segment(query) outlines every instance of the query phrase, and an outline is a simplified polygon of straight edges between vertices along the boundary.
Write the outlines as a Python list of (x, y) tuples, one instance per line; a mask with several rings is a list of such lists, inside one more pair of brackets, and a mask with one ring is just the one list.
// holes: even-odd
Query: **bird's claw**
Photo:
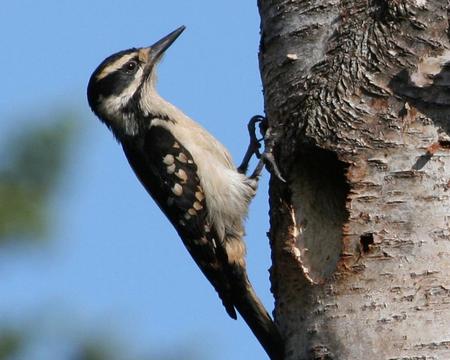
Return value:
[[(251, 118), (247, 126), (250, 138), (250, 142), (246, 152), (242, 161), (238, 169), (239, 172), (244, 174), (247, 172), (249, 163), (252, 156), (255, 155), (259, 160), (261, 157), (261, 151), (260, 153), (261, 141), (264, 139), (264, 134), (262, 131), (262, 127), (261, 123), (266, 120), (263, 116), (257, 115)], [(258, 139), (256, 135), (256, 123), (260, 122), (260, 131), (263, 136), (263, 138)]]
[(279, 169), (272, 153), (271, 152), (267, 152), (265, 151), (261, 156), (259, 163), (250, 177), (250, 178), (254, 178), (259, 177), (261, 173), (264, 166), (269, 167), (272, 171), (273, 174), (281, 181), (285, 183), (287, 181), (283, 178)]
[[(250, 139), (250, 143), (241, 164), (238, 168), (238, 171), (245, 174), (247, 171), (250, 159), (254, 155), (259, 159), (260, 159), (250, 178), (255, 178), (259, 177), (265, 164), (280, 181), (285, 182), (287, 181), (283, 178), (272, 153), (272, 149), (273, 145), (267, 143), (270, 134), (268, 134), (268, 122), (266, 118), (260, 115), (257, 115), (252, 117), (248, 124), (248, 128)], [(259, 123), (259, 131), (263, 137), (259, 140), (256, 135), (256, 124)], [(260, 152), (261, 142), (266, 139), (266, 145), (263, 153)]]

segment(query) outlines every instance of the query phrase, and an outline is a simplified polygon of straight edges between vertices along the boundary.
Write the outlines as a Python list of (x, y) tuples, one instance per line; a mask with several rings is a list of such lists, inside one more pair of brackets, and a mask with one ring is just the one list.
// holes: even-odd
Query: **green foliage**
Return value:
[[(52, 121), (35, 121), (31, 126), (29, 121), (21, 133), (16, 136), (12, 136), (0, 149), (0, 246), (19, 239), (34, 240), (44, 237), (53, 224), (50, 221), (49, 204), (63, 176), (69, 153), (70, 144), (75, 134), (74, 118), (68, 112), (54, 115)], [(177, 349), (176, 353), (171, 352), (160, 355), (135, 357), (129, 355), (126, 343), (116, 346), (117, 342), (101, 334), (80, 339), (73, 334), (61, 332), (63, 342), (71, 343), (71, 355), (67, 354), (68, 360), (151, 360), (200, 359), (192, 353), (192, 349)], [(21, 359), (24, 354), (33, 350), (33, 344), (45, 339), (46, 333), (39, 326), (26, 326), (10, 327), (0, 324), (0, 360), (14, 360)]]
[(76, 353), (72, 360), (112, 360), (112, 354), (108, 352), (106, 348), (101, 345), (92, 343), (87, 343), (81, 345), (79, 349), (77, 349)]
[(81, 343), (76, 351), (75, 356), (71, 357), (70, 360), (176, 360), (180, 359), (187, 360), (194, 359), (199, 360), (199, 357), (193, 356), (191, 351), (186, 352), (180, 349), (175, 353), (171, 355), (170, 354), (146, 355), (148, 356), (142, 355), (138, 357), (128, 355), (126, 351), (126, 346), (121, 346), (119, 349), (106, 342), (106, 338), (100, 339), (99, 337), (98, 342), (86, 341), (85, 343)]
[(46, 233), (48, 226), (48, 203), (62, 176), (69, 145), (74, 133), (74, 123), (68, 114), (56, 115), (54, 120), (43, 125), (26, 127), (23, 132), (9, 140), (1, 150), (3, 157), (0, 163), (0, 244), (12, 239), (16, 240), (20, 238), (33, 239), (41, 237)]
[(0, 360), (9, 360), (18, 353), (19, 353), (22, 347), (23, 341), (23, 335), (19, 332), (12, 330), (4, 330), (0, 332)]

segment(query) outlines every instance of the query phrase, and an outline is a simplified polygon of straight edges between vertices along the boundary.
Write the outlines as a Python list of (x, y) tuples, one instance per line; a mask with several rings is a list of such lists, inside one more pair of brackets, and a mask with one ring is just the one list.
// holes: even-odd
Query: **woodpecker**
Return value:
[(184, 25), (149, 47), (133, 48), (116, 53), (106, 58), (96, 69), (89, 80), (87, 95), (90, 107), (97, 116), (112, 132), (121, 145), (128, 161), (141, 183), (173, 225), (191, 256), (217, 292), (229, 316), (236, 320), (236, 310), (240, 313), (267, 353), (272, 360), (283, 360), (283, 349), (281, 337), (275, 325), (250, 284), (246, 270), (243, 222), (247, 214), (249, 203), (255, 194), (259, 173), (247, 176), (236, 168), (226, 148), (201, 126), (159, 95), (156, 89), (156, 66), (164, 53), (184, 30)]

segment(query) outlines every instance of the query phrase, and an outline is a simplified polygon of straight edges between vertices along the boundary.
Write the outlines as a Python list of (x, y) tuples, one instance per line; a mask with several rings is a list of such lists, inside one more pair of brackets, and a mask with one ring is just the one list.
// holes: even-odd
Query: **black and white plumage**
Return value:
[(140, 181), (176, 229), (189, 253), (218, 293), (229, 315), (236, 320), (236, 310), (241, 314), (265, 349), (271, 359), (283, 359), (282, 343), (277, 329), (252, 288), (246, 273), (243, 222), (246, 216), (249, 202), (255, 194), (257, 179), (238, 172), (226, 148), (202, 127), (160, 96), (155, 89), (156, 65), (165, 51), (185, 29), (181, 27), (148, 48), (134, 48), (116, 53), (103, 61), (91, 76), (88, 87), (88, 99), (91, 109), (111, 130), (120, 143), (130, 164)]

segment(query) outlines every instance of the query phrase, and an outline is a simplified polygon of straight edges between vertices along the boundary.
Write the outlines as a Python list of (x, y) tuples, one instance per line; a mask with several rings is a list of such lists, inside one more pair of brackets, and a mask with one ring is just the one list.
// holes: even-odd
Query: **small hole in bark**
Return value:
[(367, 253), (368, 252), (370, 251), (370, 245), (374, 244), (374, 238), (372, 233), (365, 233), (360, 236), (360, 241), (362, 248), (363, 252)]
[(426, 154), (419, 156), (416, 162), (413, 166), (412, 169), (415, 170), (421, 170), (428, 162), (432, 158), (433, 154), (427, 152)]
[(439, 144), (441, 148), (450, 149), (450, 140), (439, 140)]
[(389, 5), (388, 0), (373, 0), (369, 1), (369, 11), (373, 18), (377, 20), (384, 21), (390, 20), (389, 19)]

